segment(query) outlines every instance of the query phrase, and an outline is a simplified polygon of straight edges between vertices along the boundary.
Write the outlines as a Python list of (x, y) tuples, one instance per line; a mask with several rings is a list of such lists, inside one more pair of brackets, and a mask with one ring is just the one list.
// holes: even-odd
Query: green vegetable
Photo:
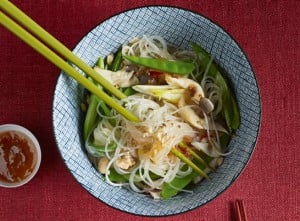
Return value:
[(190, 74), (195, 68), (194, 64), (190, 62), (167, 60), (157, 58), (139, 57), (137, 56), (126, 56), (122, 56), (133, 63), (140, 65), (157, 70), (162, 71), (169, 73), (184, 75)]
[[(94, 127), (95, 127), (97, 115), (97, 110), (100, 99), (95, 95), (93, 94), (91, 94), (87, 112), (85, 117), (84, 126), (84, 140), (86, 140)], [(101, 57), (99, 57), (95, 65), (101, 68), (104, 68), (104, 59)], [(95, 81), (90, 77), (88, 77), (89, 80), (95, 84)]]
[(97, 66), (101, 68), (104, 68), (105, 67), (104, 60), (102, 57), (99, 57), (97, 61), (95, 66)]
[(222, 148), (226, 148), (227, 147), (229, 142), (231, 138), (231, 135), (230, 134), (222, 133), (220, 136), (220, 143)]
[[(193, 170), (191, 173), (183, 177), (176, 177), (169, 183), (164, 183), (160, 194), (163, 199), (168, 199), (178, 194), (178, 192), (179, 192), (192, 182), (193, 180), (199, 176), (199, 174), (197, 171)], [(197, 154), (208, 164), (213, 158), (209, 156), (202, 152), (198, 152)], [(195, 162), (195, 163), (199, 169), (204, 170), (205, 168), (206, 167), (202, 164), (196, 161)], [(185, 165), (185, 168), (182, 169), (187, 169), (189, 165)]]
[[(101, 100), (100, 99), (97, 107), (100, 112), (105, 116), (110, 117), (112, 117), (111, 110), (106, 104), (104, 101)], [(116, 123), (115, 119), (111, 118), (109, 119), (108, 119), (111, 125), (114, 126), (116, 125)]]
[[(226, 80), (219, 70), (217, 66), (213, 61), (208, 68), (208, 70), (207, 75), (210, 76), (215, 79), (215, 83), (221, 88), (223, 93), (222, 98), (223, 103), (222, 114), (230, 131), (233, 129), (235, 130), (238, 129), (240, 122), (240, 116), (237, 103), (234, 96), (231, 92), (226, 81)], [(209, 53), (199, 45), (195, 43), (192, 43), (192, 47), (193, 49), (197, 54), (199, 58), (200, 65), (206, 69), (208, 65), (209, 65), (211, 61), (211, 57)]]
[(99, 102), (99, 106), (97, 107), (100, 107), (102, 111), (105, 116), (111, 116), (111, 114), (110, 110), (105, 103), (105, 101), (104, 103), (101, 99)]
[(178, 144), (180, 148), (184, 148), (184, 150), (185, 150), (194, 157), (194, 159), (198, 161), (199, 164), (202, 164), (202, 167), (206, 168), (207, 167), (214, 171), (216, 170), (213, 168), (208, 164), (207, 164), (205, 160), (201, 158), (201, 156), (199, 155), (183, 142), (181, 142)]
[(127, 96), (129, 96), (135, 94), (136, 92), (132, 87), (128, 87), (122, 92)]
[(176, 177), (169, 183), (164, 183), (161, 191), (160, 196), (164, 199), (168, 199), (178, 194), (178, 192), (184, 188), (195, 179), (195, 178), (200, 175), (197, 172), (193, 170), (191, 173), (186, 176), (182, 177)]
[[(93, 94), (91, 94), (90, 99), (90, 101), (85, 119), (84, 126), (84, 139), (86, 140), (89, 134), (94, 127), (96, 122), (95, 123), (97, 116), (97, 109), (101, 111), (103, 115), (110, 117), (111, 117), (111, 114), (110, 109), (103, 100), (102, 100), (95, 95)], [(105, 64), (104, 63), (104, 59), (101, 57), (99, 57), (95, 65), (96, 66), (100, 68), (104, 68)], [(113, 125), (115, 125), (115, 121), (112, 119), (110, 119), (110, 123)], [(89, 77), (89, 80), (96, 84), (94, 80), (93, 79)]]
[(86, 140), (94, 127), (96, 122), (97, 114), (97, 108), (99, 100), (99, 99), (96, 95), (92, 94), (91, 93), (90, 100), (90, 101), (86, 115), (84, 123), (84, 140)]
[(166, 100), (172, 103), (178, 103), (179, 99), (184, 95), (184, 89), (179, 89), (169, 85), (137, 85), (133, 86), (133, 89), (141, 93), (147, 94), (158, 98)]
[(186, 176), (182, 177), (177, 177), (173, 179), (170, 183), (164, 183), (162, 189), (160, 193), (160, 196), (164, 199), (168, 199), (174, 196), (175, 196), (182, 190), (190, 184), (192, 181), (200, 175), (195, 171), (193, 170), (191, 173)]
[(114, 71), (118, 71), (122, 62), (122, 51), (123, 50), (119, 49), (114, 56), (114, 59), (112, 64), (111, 65), (110, 70), (116, 72)]
[(111, 168), (109, 171), (109, 172), (108, 176), (110, 181), (118, 183), (124, 183), (129, 181), (129, 174), (120, 174), (117, 172), (116, 171), (114, 168)]
[(109, 145), (105, 148), (105, 146), (96, 145), (92, 143), (89, 143), (89, 146), (96, 152), (98, 156), (105, 156), (105, 151), (108, 150), (106, 151), (110, 152), (114, 151), (117, 147), (117, 144), (115, 143), (113, 143)]
[(189, 159), (182, 153), (178, 150), (176, 148), (172, 148), (171, 152), (180, 159), (188, 165), (199, 174), (209, 180), (210, 180), (210, 179), (206, 173), (194, 163)]

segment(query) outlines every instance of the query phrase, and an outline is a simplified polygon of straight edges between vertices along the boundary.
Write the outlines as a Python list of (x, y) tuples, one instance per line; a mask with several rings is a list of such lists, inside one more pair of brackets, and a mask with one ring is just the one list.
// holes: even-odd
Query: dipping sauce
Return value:
[(19, 182), (27, 178), (33, 171), (36, 165), (37, 161), (37, 157), (36, 148), (31, 140), (24, 134), (18, 131), (5, 131), (0, 133), (0, 181), (10, 183), (14, 183)]

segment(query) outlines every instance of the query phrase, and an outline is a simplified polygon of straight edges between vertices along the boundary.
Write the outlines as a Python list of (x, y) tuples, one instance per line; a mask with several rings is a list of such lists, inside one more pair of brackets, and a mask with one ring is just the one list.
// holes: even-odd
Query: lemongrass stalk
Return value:
[(174, 155), (184, 162), (197, 172), (202, 176), (209, 180), (210, 180), (209, 176), (201, 169), (189, 159), (183, 154), (178, 150), (176, 148), (172, 148), (171, 151)]
[(197, 160), (201, 163), (202, 163), (204, 167), (208, 167), (209, 168), (213, 171), (215, 171), (215, 168), (212, 167), (208, 164), (194, 151), (188, 146), (185, 143), (181, 142), (179, 143), (179, 147), (182, 147), (186, 149), (186, 151), (187, 151)]

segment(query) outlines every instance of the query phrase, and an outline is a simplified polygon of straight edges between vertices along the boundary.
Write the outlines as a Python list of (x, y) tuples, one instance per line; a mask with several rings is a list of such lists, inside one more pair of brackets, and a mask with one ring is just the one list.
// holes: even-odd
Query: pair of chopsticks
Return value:
[[(124, 116), (127, 119), (134, 122), (139, 122), (140, 119), (117, 102), (112, 97), (108, 95), (70, 65), (75, 65), (85, 73), (91, 77), (114, 95), (116, 98), (121, 99), (127, 97), (121, 91), (116, 88), (109, 82), (95, 71), (60, 42), (51, 35), (28, 16), (13, 4), (7, 0), (0, 0), (0, 24), (10, 31), (59, 68), (76, 80), (77, 82), (81, 84), (92, 93), (93, 93), (101, 99), (108, 105)], [(178, 153), (174, 147), (172, 152), (183, 161), (188, 163), (201, 175), (209, 179), (209, 178), (205, 173), (182, 154), (175, 154)]]
[(245, 208), (243, 200), (236, 200), (234, 203), (235, 212), (236, 216), (236, 220), (239, 221), (248, 221)]
[(75, 65), (100, 84), (117, 98), (120, 99), (127, 97), (121, 91), (116, 88), (109, 82), (95, 71), (66, 47), (51, 35), (8, 0), (0, 0), (0, 24), (10, 31), (34, 49), (51, 62), (73, 78), (91, 92), (103, 100), (107, 104), (128, 119), (128, 120), (136, 122), (141, 121), (135, 115), (127, 110), (112, 98), (72, 67), (70, 63)]

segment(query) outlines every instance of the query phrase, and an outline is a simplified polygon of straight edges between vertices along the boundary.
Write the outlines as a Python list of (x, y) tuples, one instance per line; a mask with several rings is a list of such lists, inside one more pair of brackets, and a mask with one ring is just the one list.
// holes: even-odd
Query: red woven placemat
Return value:
[[(300, 6), (299, 1), (232, 1), (226, 0), (217, 2), (207, 1), (180, 0), (155, 1), (135, 0), (135, 1), (65, 0), (25, 1), (15, 0), (14, 3), (70, 48), (74, 47), (81, 37), (97, 24), (116, 13), (135, 7), (154, 4), (178, 6), (198, 12), (218, 23), (236, 39), (247, 55), (255, 71), (260, 89), (262, 102), (262, 122), (260, 135), (255, 152), (248, 166), (239, 179), (222, 195), (205, 206), (184, 214), (154, 219), (169, 220), (201, 220), (216, 221), (235, 220), (233, 213), (233, 200), (240, 198), (245, 200), (249, 220), (300, 220), (299, 191), (300, 187), (299, 162), (300, 153), (299, 149), (300, 121), (299, 109), (300, 91), (299, 87), (300, 81), (299, 73), (300, 69), (300, 32)], [(17, 220), (148, 220), (153, 218), (136, 216), (113, 209), (94, 198), (79, 185), (68, 171), (56, 147), (52, 127), (52, 102), (54, 89), (59, 70), (3, 28), (0, 26), (0, 124), (13, 123), (23, 125), (32, 131), (39, 139), (42, 149), (42, 164), (37, 176), (25, 186), (15, 189), (0, 188), (0, 221)]]

